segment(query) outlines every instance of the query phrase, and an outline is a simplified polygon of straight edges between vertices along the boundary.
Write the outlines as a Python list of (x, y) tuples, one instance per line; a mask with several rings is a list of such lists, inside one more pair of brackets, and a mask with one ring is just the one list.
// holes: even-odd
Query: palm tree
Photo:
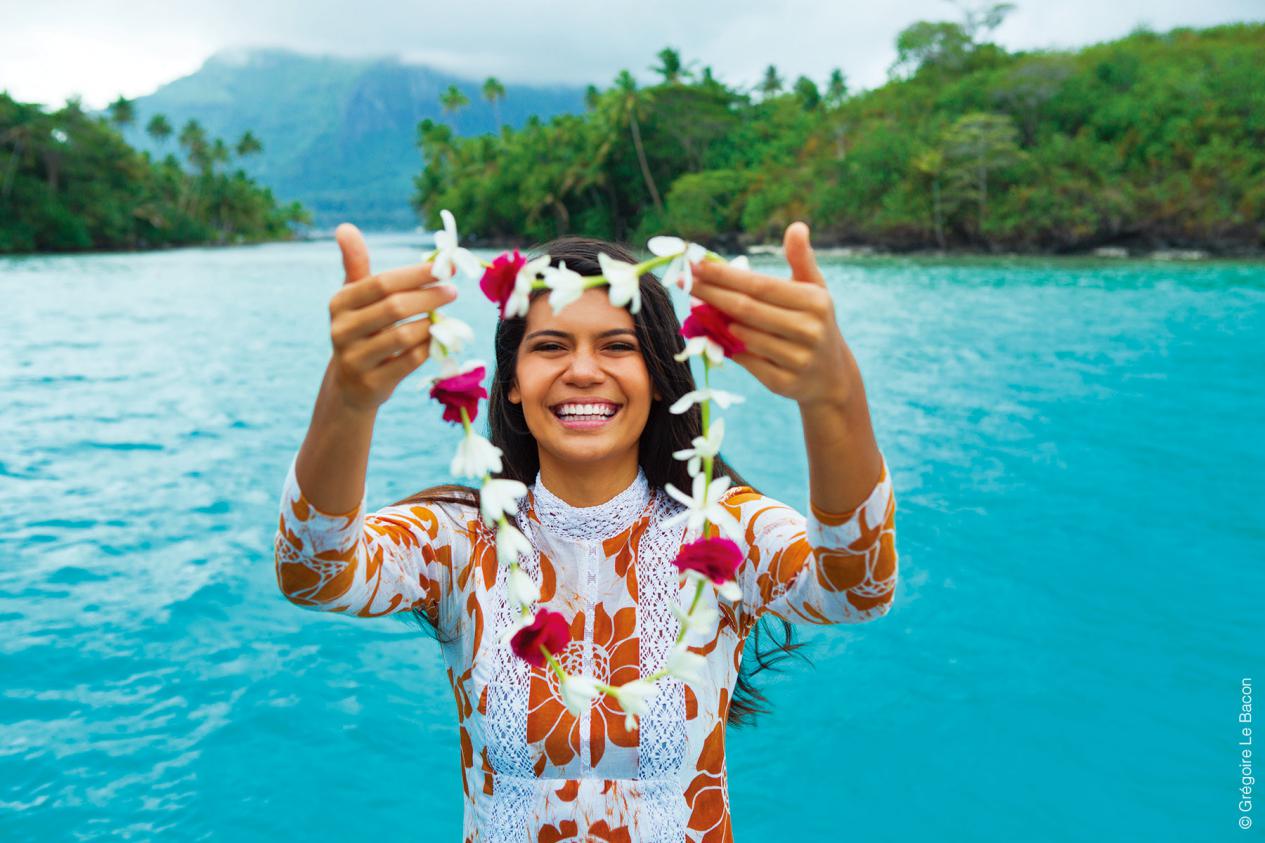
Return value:
[(762, 79), (757, 88), (761, 93), (765, 99), (769, 98), (779, 93), (783, 87), (783, 81), (774, 65), (769, 65), (766, 70)]
[(216, 164), (227, 164), (232, 156), (229, 149), (222, 139), (217, 137), (211, 146), (209, 159), (213, 170)]
[(835, 106), (841, 103), (847, 97), (847, 86), (846, 79), (840, 68), (834, 68), (831, 73), (827, 85), (826, 100), (829, 105)]
[(503, 84), (495, 77), (489, 76), (482, 85), (482, 96), (491, 105), (499, 135), (501, 128), (501, 119), (499, 107), (499, 102), (505, 98), (506, 90)]
[(197, 169), (202, 169), (206, 159), (207, 143), (205, 130), (197, 120), (191, 118), (184, 124), (178, 137), (178, 142), (181, 148), (185, 150), (188, 159)]
[(263, 145), (259, 140), (250, 130), (246, 130), (236, 144), (234, 150), (239, 159), (263, 152)]
[(148, 122), (145, 129), (146, 133), (161, 145), (171, 136), (174, 131), (166, 116), (162, 114), (155, 114)]
[(805, 111), (810, 111), (816, 109), (820, 103), (821, 97), (817, 86), (809, 77), (802, 75), (797, 78), (793, 90)]
[(620, 72), (615, 81), (615, 87), (619, 94), (617, 104), (619, 116), (628, 122), (639, 164), (645, 183), (654, 205), (662, 219), (664, 213), (664, 207), (658, 190), (648, 165), (640, 132), (639, 115), (649, 101), (649, 94), (638, 91), (636, 81), (627, 69)]
[(594, 85), (591, 84), (587, 86), (584, 97), (586, 109), (591, 111), (597, 108), (601, 95), (599, 89)]
[(459, 110), (469, 105), (469, 98), (456, 86), (451, 84), (439, 98), (445, 115), (449, 116), (454, 133), (457, 133), (457, 121), (456, 117)]
[(112, 122), (121, 128), (128, 126), (134, 123), (136, 116), (135, 108), (133, 102), (120, 95), (117, 99), (108, 106)]
[(656, 73), (662, 77), (665, 84), (677, 84), (690, 75), (690, 71), (684, 67), (679, 51), (670, 47), (665, 47), (657, 53), (659, 63), (651, 68)]

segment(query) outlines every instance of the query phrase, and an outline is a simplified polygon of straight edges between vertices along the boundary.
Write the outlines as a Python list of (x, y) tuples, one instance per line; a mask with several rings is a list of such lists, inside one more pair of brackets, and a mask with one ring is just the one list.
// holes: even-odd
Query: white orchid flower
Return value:
[(474, 331), (466, 322), (449, 315), (445, 315), (440, 318), (432, 317), (430, 332), (431, 340), (429, 354), (437, 359), (441, 359), (459, 354), (466, 344), (474, 341)]
[(515, 286), (506, 303), (505, 312), (505, 317), (526, 316), (530, 305), (530, 295), (533, 283), (541, 276), (550, 265), (550, 259), (547, 254), (527, 262), (518, 272), (515, 278)]
[(534, 615), (529, 612), (522, 614), (512, 622), (510, 627), (503, 635), (500, 640), (500, 643), (503, 647), (509, 645), (512, 638), (519, 630), (531, 625), (534, 621)]
[(434, 232), (434, 240), (436, 253), (432, 266), (432, 274), (437, 278), (445, 280), (451, 279), (459, 270), (468, 277), (476, 280), (480, 278), (483, 272), (482, 263), (470, 251), (459, 246), (459, 242), (455, 219), (450, 211), (443, 209), (440, 213), (444, 226), (443, 230)]
[(590, 706), (592, 700), (600, 694), (596, 681), (592, 677), (585, 675), (567, 675), (561, 686), (561, 696), (566, 708), (578, 717)]
[(486, 438), (478, 434), (471, 428), (462, 439), (458, 446), (456, 453), (450, 465), (450, 470), (453, 476), (480, 479), (489, 474), (496, 474), (502, 470), (502, 450), (494, 445)]
[(687, 521), (688, 529), (701, 531), (705, 521), (711, 522), (730, 538), (737, 542), (743, 540), (743, 530), (737, 519), (724, 508), (720, 502), (731, 481), (728, 476), (713, 478), (709, 484), (704, 474), (694, 476), (692, 497), (685, 494), (670, 483), (665, 484), (664, 489), (674, 498), (686, 506), (685, 510), (665, 520), (664, 527), (670, 527), (683, 520)]
[(632, 314), (638, 314), (640, 307), (640, 281), (635, 265), (609, 257), (606, 253), (598, 252), (598, 260), (602, 275), (609, 283), (609, 298), (612, 306), (621, 307), (631, 302), (629, 309)]
[(648, 700), (658, 692), (657, 684), (641, 679), (637, 679), (615, 688), (610, 692), (616, 699), (620, 706), (626, 714), (625, 723), (625, 729), (632, 730), (637, 728), (636, 717), (645, 713), (648, 709)]
[(675, 360), (682, 362), (691, 357), (698, 356), (705, 356), (713, 366), (723, 365), (725, 358), (724, 348), (718, 343), (706, 336), (694, 336), (686, 339), (685, 347), (682, 352), (674, 355)]
[(737, 581), (732, 579), (718, 585), (703, 573), (692, 570), (686, 570), (684, 575), (688, 582), (701, 583), (714, 587), (719, 595), (730, 602), (734, 602), (741, 599), (742, 591)]
[(744, 402), (745, 398), (740, 395), (708, 387), (686, 393), (670, 406), (669, 411), (674, 414), (685, 413), (691, 405), (696, 403), (700, 404), (708, 400), (713, 400), (723, 409), (727, 409), (731, 405)]
[(690, 651), (683, 642), (674, 646), (665, 664), (665, 668), (668, 674), (690, 684), (701, 684), (703, 680), (702, 672), (706, 663), (705, 657)]
[(492, 478), (484, 482), (480, 491), (480, 507), (483, 518), (489, 527), (496, 527), (502, 515), (511, 514), (517, 512), (517, 500), (527, 494), (527, 487), (522, 482), (510, 479)]
[(706, 248), (698, 244), (685, 241), (681, 238), (669, 236), (655, 236), (648, 241), (648, 249), (657, 256), (664, 257), (671, 255), (676, 257), (667, 265), (660, 282), (666, 287), (675, 286), (679, 279), (682, 288), (688, 294), (692, 288), (692, 263), (702, 260), (709, 253)]
[(551, 291), (549, 295), (549, 303), (555, 315), (569, 304), (580, 298), (585, 290), (582, 276), (566, 267), (565, 261), (560, 261), (558, 267), (545, 267), (542, 271), (545, 283)]
[(526, 536), (506, 520), (498, 523), (496, 538), (496, 550), (499, 564), (508, 566), (517, 563), (521, 554), (526, 555), (530, 554), (533, 548)]
[(525, 607), (529, 608), (540, 599), (540, 588), (523, 569), (515, 565), (510, 570), (507, 588), (509, 595), (520, 611)]
[[(690, 646), (706, 646), (715, 635), (719, 619), (719, 613), (716, 607), (714, 593), (708, 588), (700, 597), (699, 601), (691, 611), (676, 605), (671, 607), (685, 633), (683, 643)], [(687, 598), (692, 602), (693, 590), (686, 589)]]
[(702, 461), (706, 458), (714, 458), (720, 451), (724, 433), (723, 419), (719, 419), (710, 423), (707, 436), (699, 436), (692, 439), (692, 448), (675, 451), (672, 455), (679, 460), (688, 460), (687, 470), (691, 477), (698, 475), (701, 469)]

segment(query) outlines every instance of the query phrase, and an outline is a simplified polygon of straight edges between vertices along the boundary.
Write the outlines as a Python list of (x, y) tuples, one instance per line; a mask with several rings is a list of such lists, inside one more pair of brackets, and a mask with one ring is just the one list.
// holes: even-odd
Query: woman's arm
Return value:
[(307, 434), (289, 469), (282, 495), (275, 551), (278, 585), (290, 601), (305, 607), (370, 616), (416, 608), (437, 610), (443, 572), (450, 574), (453, 538), (433, 509), (420, 505), (391, 507), (366, 516), (365, 479), (376, 413), (403, 379), (429, 357), (429, 318), (403, 322), (438, 308), (456, 297), (452, 285), (436, 285), (428, 263), (371, 274), (367, 247), (357, 228), (345, 223), (336, 230), (346, 281), (329, 301), (332, 354), (318, 394)]
[(822, 623), (865, 621), (885, 614), (891, 606), (897, 575), (894, 523), (895, 503), (890, 477), (874, 436), (860, 370), (838, 326), (833, 302), (809, 245), (807, 225), (795, 223), (788, 227), (783, 244), (792, 277), (788, 281), (709, 261), (696, 266), (695, 295), (734, 318), (728, 328), (747, 348), (732, 357), (774, 393), (793, 399), (799, 406), (809, 466), (810, 510), (806, 517), (781, 503), (745, 489), (733, 490), (724, 504), (745, 528), (747, 557), (740, 572), (744, 593), (742, 613), (747, 624), (769, 610), (789, 620)]
[(722, 505), (743, 525), (745, 559), (737, 574), (743, 594), (738, 613), (743, 634), (766, 610), (792, 622), (819, 623), (860, 623), (881, 617), (890, 610), (898, 577), (898, 560), (895, 535), (895, 500), (890, 477), (880, 454), (880, 477), (858, 505), (847, 512), (829, 513), (812, 504), (807, 516), (780, 502), (741, 486), (731, 491)]
[(367, 514), (364, 499), (347, 512), (331, 513), (318, 509), (306, 495), (295, 473), (299, 458), (296, 454), (288, 470), (280, 502), (280, 517), (275, 540), (276, 576), (280, 590), (292, 603), (307, 608), (370, 617), (420, 608), (438, 624), (442, 596), (451, 590), (454, 555), (465, 558), (469, 547), (462, 534), (433, 507), (420, 504), (396, 505)]

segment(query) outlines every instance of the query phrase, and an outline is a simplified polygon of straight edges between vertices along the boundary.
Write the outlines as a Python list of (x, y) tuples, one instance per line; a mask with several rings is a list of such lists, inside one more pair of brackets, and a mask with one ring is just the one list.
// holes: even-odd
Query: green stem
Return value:
[[(702, 418), (702, 436), (707, 437), (709, 431), (710, 407), (711, 401), (710, 397), (702, 402), (701, 414)], [(709, 489), (713, 475), (713, 457), (709, 456), (703, 459), (705, 482), (705, 489)], [(705, 390), (710, 388), (710, 362), (705, 354), (701, 357), (703, 365)], [(705, 519), (702, 532), (704, 538), (709, 538), (711, 534), (711, 523)]]

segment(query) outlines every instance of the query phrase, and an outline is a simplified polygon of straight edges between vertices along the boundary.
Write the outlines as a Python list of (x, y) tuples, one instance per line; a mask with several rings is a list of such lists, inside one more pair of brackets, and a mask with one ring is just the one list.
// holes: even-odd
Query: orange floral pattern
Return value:
[[(440, 639), (458, 717), (458, 749), (465, 804), (464, 841), (534, 840), (540, 843), (571, 841), (724, 843), (732, 840), (725, 759), (725, 725), (745, 639), (764, 612), (798, 623), (856, 623), (877, 619), (891, 609), (898, 575), (894, 497), (887, 467), (869, 497), (851, 513), (827, 513), (810, 504), (807, 516), (746, 486), (728, 489), (722, 504), (742, 525), (744, 560), (737, 573), (742, 599), (718, 604), (718, 628), (691, 648), (706, 658), (703, 682), (688, 685), (665, 679), (636, 729), (626, 729), (624, 713), (611, 697), (599, 697), (577, 716), (564, 706), (553, 670), (532, 668), (512, 656), (502, 638), (513, 618), (491, 531), (482, 524), (476, 509), (411, 504), (329, 515), (316, 509), (299, 489), (292, 461), (281, 499), (275, 547), (277, 586), (291, 603), (305, 608), (369, 618), (417, 609), (445, 633)], [(559, 659), (568, 671), (586, 672), (609, 684), (622, 684), (659, 667), (678, 626), (667, 603), (688, 600), (670, 563), (681, 544), (698, 538), (682, 526), (661, 527), (680, 505), (639, 477), (635, 484), (610, 503), (573, 512), (601, 533), (595, 540), (581, 539), (561, 528), (557, 510), (537, 511), (535, 484), (520, 507), (518, 522), (535, 549), (525, 568), (541, 586), (541, 603), (570, 619), (572, 640)]]

